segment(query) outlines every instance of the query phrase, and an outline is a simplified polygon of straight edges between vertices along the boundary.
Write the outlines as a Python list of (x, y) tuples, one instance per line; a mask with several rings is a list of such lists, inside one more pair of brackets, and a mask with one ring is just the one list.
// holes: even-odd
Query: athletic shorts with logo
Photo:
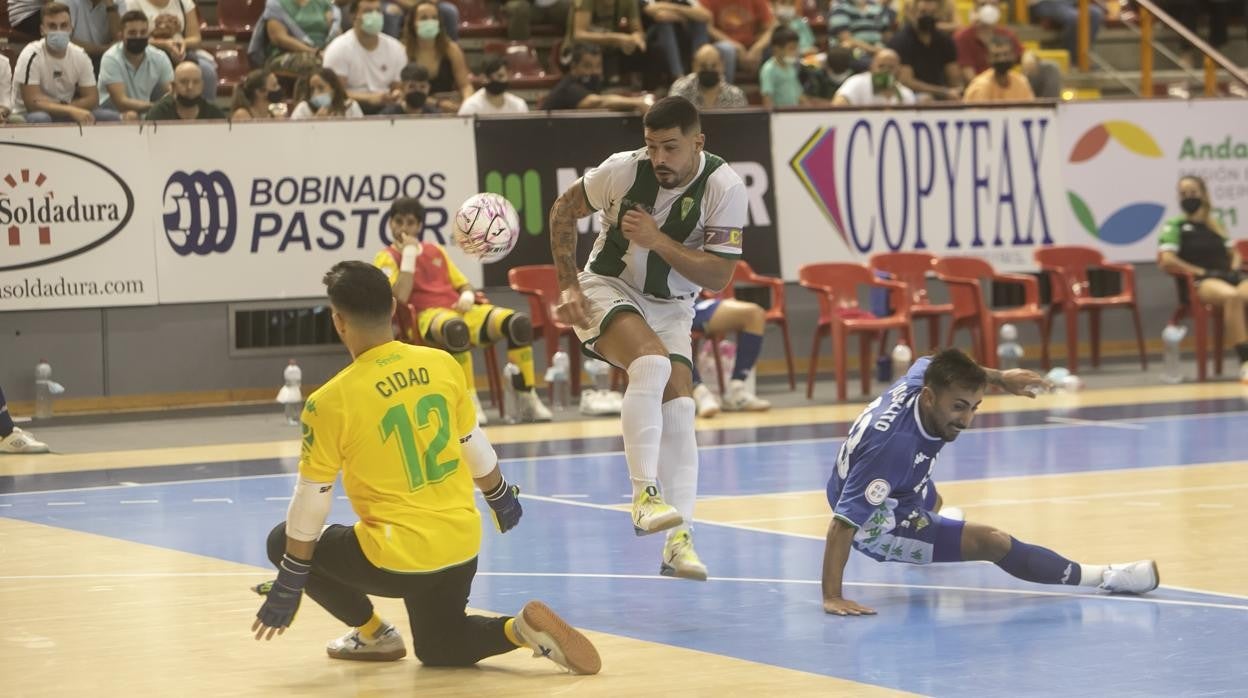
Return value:
[[(921, 494), (899, 499), (889, 497), (879, 504), (868, 519), (855, 534), (852, 545), (858, 551), (878, 561), (917, 564), (962, 561), (961, 538), (964, 521), (944, 518), (933, 510), (937, 496), (935, 482), (929, 482)], [(830, 505), (834, 507), (839, 496), (830, 480), (827, 495)]]
[(587, 356), (607, 360), (595, 351), (596, 342), (610, 321), (623, 312), (633, 312), (642, 317), (660, 339), (672, 359), (692, 366), (691, 328), (694, 312), (692, 296), (661, 299), (641, 293), (619, 278), (582, 271), (578, 276), (580, 287), (588, 303), (588, 328), (576, 327), (575, 331)]

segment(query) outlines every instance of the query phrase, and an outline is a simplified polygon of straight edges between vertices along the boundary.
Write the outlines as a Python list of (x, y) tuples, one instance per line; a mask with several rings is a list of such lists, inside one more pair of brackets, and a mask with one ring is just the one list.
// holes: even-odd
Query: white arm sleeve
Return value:
[(463, 457), (467, 462), (474, 478), (480, 478), (489, 474), (497, 467), (498, 459), (496, 452), (479, 426), (476, 426), (467, 436), (460, 438)]
[(300, 477), (297, 483), (287, 512), (286, 529), (288, 537), (303, 542), (314, 541), (318, 539), (332, 506), (332, 495), (333, 483), (311, 481)]

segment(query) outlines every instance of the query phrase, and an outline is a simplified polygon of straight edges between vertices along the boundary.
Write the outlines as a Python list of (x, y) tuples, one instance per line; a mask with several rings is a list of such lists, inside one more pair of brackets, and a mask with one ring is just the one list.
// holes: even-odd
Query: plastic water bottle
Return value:
[(1187, 333), (1187, 327), (1180, 325), (1167, 325), (1164, 329), (1162, 335), (1164, 347), (1164, 369), (1161, 377), (1164, 383), (1176, 384), (1182, 382), (1183, 378), (1180, 366), (1181, 351), (1180, 346)]
[(567, 353), (561, 351), (555, 353), (552, 359), (551, 365), (547, 370), (545, 376), (546, 381), (552, 386), (554, 395), (554, 409), (561, 411), (570, 405), (570, 361)]
[(597, 391), (610, 392), (610, 365), (598, 359), (590, 359), (584, 362), (584, 369), (590, 376)]
[(1006, 370), (1018, 368), (1023, 355), (1023, 350), (1016, 340), (1018, 336), (1017, 328), (1013, 324), (1006, 323), (1000, 327), (1000, 340), (997, 347), (998, 363), (1000, 370)]
[(35, 371), (35, 388), (36, 400), (34, 418), (39, 419), (46, 419), (52, 417), (53, 407), (53, 397), (64, 392), (64, 386), (51, 380), (52, 369), (49, 363), (44, 359), (40, 359)]
[(518, 420), (518, 400), (515, 385), (515, 378), (521, 374), (520, 368), (513, 363), (508, 363), (503, 370), (504, 406), (503, 411), (505, 415), (504, 421), (509, 424), (515, 424)]
[(301, 393), (301, 387), (302, 371), (294, 359), (290, 359), (288, 364), (283, 373), (283, 386), (279, 391), (276, 401), (284, 405), (284, 412), (287, 423), (292, 426), (299, 424), (303, 400)]
[(904, 376), (907, 372), (913, 360), (913, 353), (911, 349), (904, 340), (899, 340), (891, 352), (891, 371), (893, 375), (897, 377)]

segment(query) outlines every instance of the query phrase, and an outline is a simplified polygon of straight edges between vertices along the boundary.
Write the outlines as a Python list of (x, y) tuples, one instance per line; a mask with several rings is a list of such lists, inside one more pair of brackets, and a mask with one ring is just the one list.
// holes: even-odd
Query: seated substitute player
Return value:
[(506, 336), (508, 346), (507, 358), (521, 370), (514, 379), (520, 420), (534, 422), (551, 421), (552, 415), (534, 391), (535, 373), (531, 344), (533, 336), (531, 320), (526, 314), (476, 301), (475, 291), (441, 246), (431, 241), (421, 242), (420, 237), (424, 219), (424, 208), (416, 198), (399, 197), (392, 202), (389, 214), (389, 226), (394, 242), (376, 255), (374, 264), (385, 272), (390, 280), (394, 297), (400, 302), (412, 305), (417, 311), (417, 330), (422, 340), (449, 351), (462, 366), (479, 421), (483, 426), (487, 421), (476, 394), (471, 351), (474, 346), (488, 346)]
[(826, 538), (822, 582), (824, 612), (839, 615), (871, 615), (876, 611), (842, 597), (842, 576), (851, 546), (876, 560), (919, 564), (981, 560), (992, 562), (1008, 573), (1028, 582), (1096, 587), (1112, 592), (1145, 593), (1158, 587), (1159, 579), (1156, 564), (1150, 560), (1111, 565), (1081, 565), (1045, 548), (1019, 541), (994, 527), (940, 516), (942, 500), (929, 478), (940, 449), (969, 427), (988, 383), (1014, 394), (1031, 396), (1047, 382), (1036, 373), (1019, 369), (1004, 371), (982, 368), (960, 351), (951, 349), (918, 360), (889, 391), (872, 402), (854, 423), (837, 456), (836, 468), (827, 484), (827, 496), (834, 513)]
[(722, 336), (731, 332), (737, 332), (737, 345), (732, 374), (722, 404), (703, 382), (695, 361), (692, 369), (693, 397), (697, 406), (697, 416), (701, 418), (713, 417), (722, 409), (728, 411), (765, 411), (771, 408), (770, 402), (759, 398), (748, 390), (746, 381), (760, 354), (765, 326), (765, 310), (757, 304), (730, 298), (720, 299), (702, 299), (696, 303), (692, 329), (708, 336)]
[[(696, 499), (698, 462), (692, 382), (691, 325), (694, 299), (702, 288), (717, 291), (728, 285), (740, 255), (748, 202), (743, 181), (722, 158), (705, 151), (698, 109), (684, 97), (670, 96), (656, 102), (643, 119), (645, 148), (614, 154), (567, 189), (552, 206), (550, 215), (551, 247), (561, 293), (556, 316), (573, 327), (587, 352), (627, 371), (629, 380), (621, 405), (621, 426), (626, 460), (633, 487), (632, 522), (638, 536), (670, 529), (659, 571), (665, 575), (704, 581), (708, 572), (694, 550), (690, 531)], [(599, 210), (602, 227), (584, 272), (577, 273), (575, 221)]]
[[(368, 594), (403, 599), (408, 612), (415, 655), (427, 666), (464, 666), (525, 646), (578, 674), (597, 674), (601, 663), (593, 644), (539, 601), (529, 601), (515, 618), (465, 615), (481, 540), (481, 526), (472, 491), (474, 481), (485, 495), (500, 531), (507, 532), (522, 517), (517, 488), (506, 483), (497, 467), (497, 455), (479, 426), (458, 364), (442, 350), (405, 344), (392, 338), (390, 322), (395, 303), (385, 275), (369, 263), (350, 261), (334, 265), (325, 278), (335, 328), (354, 361), (308, 398), (302, 417), (303, 437), (298, 479), (285, 520), (268, 535), (268, 556), (278, 568), (277, 579), (257, 589), (267, 596), (252, 627), (257, 639), (271, 639), (291, 624), (305, 588), (310, 597), (353, 630), (326, 645), (330, 657), (351, 660), (387, 661), (401, 659), (407, 652), (399, 632), (376, 615)], [(352, 526), (323, 526), (333, 502), (332, 486), (340, 470), (350, 504), (360, 520)]]

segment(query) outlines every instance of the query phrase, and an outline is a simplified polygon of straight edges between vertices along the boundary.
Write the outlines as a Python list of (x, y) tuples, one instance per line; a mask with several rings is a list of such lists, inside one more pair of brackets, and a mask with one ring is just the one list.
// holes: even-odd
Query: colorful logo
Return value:
[(801, 147), (790, 161), (790, 166), (823, 213), (833, 225), (847, 246), (851, 243), (848, 239), (836, 191), (835, 160), (836, 128), (819, 128), (813, 134)]
[[(1152, 202), (1136, 202), (1124, 206), (1113, 213), (1101, 224), (1097, 224), (1095, 215), (1087, 202), (1074, 191), (1068, 191), (1068, 198), (1076, 219), (1089, 234), (1107, 243), (1119, 245), (1128, 245), (1139, 241), (1152, 233), (1165, 214), (1165, 206)], [(1147, 158), (1160, 159), (1164, 155), (1154, 138), (1139, 126), (1128, 121), (1107, 121), (1093, 127), (1081, 136), (1070, 154), (1069, 161), (1072, 165), (1088, 162), (1103, 155), (1111, 139), (1132, 154)], [(1129, 166), (1111, 168), (1101, 165), (1102, 178), (1121, 180), (1124, 187), (1130, 185)]]

